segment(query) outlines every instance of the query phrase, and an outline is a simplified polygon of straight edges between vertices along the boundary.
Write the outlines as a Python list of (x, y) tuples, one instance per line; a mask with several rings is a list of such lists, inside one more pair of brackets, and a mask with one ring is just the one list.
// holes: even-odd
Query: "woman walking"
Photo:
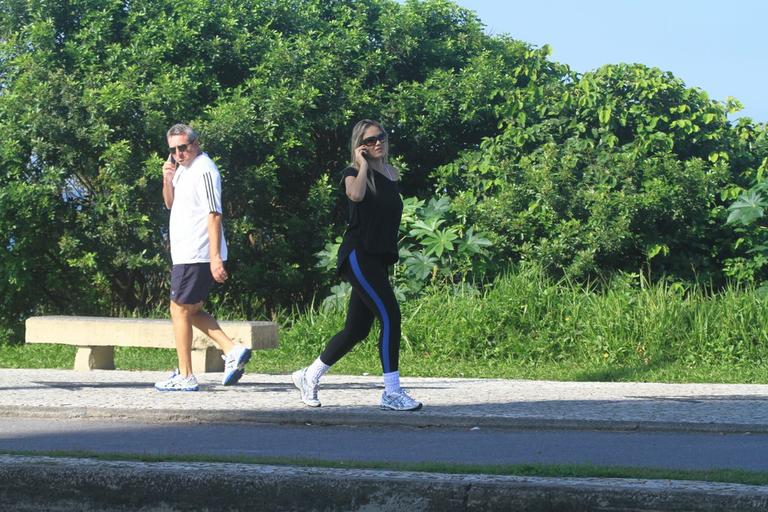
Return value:
[(399, 192), (399, 172), (388, 163), (388, 136), (382, 125), (376, 121), (365, 119), (357, 123), (353, 129), (350, 143), (351, 163), (343, 172), (343, 185), (349, 204), (348, 225), (338, 252), (337, 271), (353, 288), (343, 329), (332, 337), (319, 357), (309, 366), (292, 373), (292, 380), (301, 393), (301, 401), (312, 408), (322, 405), (317, 397), (320, 378), (338, 361), (358, 343), (367, 337), (375, 317), (381, 328), (378, 347), (385, 387), (379, 407), (386, 410), (407, 411), (420, 409), (423, 405), (414, 399), (399, 385), (399, 353), (401, 329), (400, 309), (389, 281), (388, 267), (398, 260), (398, 234), (403, 206)]

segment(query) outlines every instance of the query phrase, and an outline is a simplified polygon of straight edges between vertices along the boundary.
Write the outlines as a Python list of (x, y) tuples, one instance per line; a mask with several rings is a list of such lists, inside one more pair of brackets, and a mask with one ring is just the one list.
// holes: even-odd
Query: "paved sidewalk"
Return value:
[[(698, 432), (768, 432), (768, 385), (589, 383), (484, 379), (403, 378), (403, 384), (426, 406), (419, 412), (397, 413), (377, 409), (382, 388), (380, 376), (326, 375), (320, 389), (321, 409), (304, 407), (288, 375), (246, 374), (237, 386), (220, 386), (220, 373), (198, 376), (203, 388), (198, 392), (157, 392), (152, 384), (168, 375), (162, 372), (39, 370), (0, 369), (0, 417), (85, 418), (143, 422), (231, 422), (348, 425), (383, 425), (541, 429), (626, 430)], [(0, 508), (63, 509), (75, 502), (93, 509), (162, 510), (199, 507), (210, 503), (211, 508), (250, 509), (254, 503), (269, 503), (273, 510), (523, 510), (590, 510), (674, 511), (768, 510), (768, 490), (763, 486), (660, 480), (582, 479), (503, 477), (483, 475), (426, 475), (387, 471), (251, 466), (226, 464), (109, 462), (0, 455)]]
[(403, 378), (403, 383), (425, 406), (420, 412), (400, 413), (378, 410), (378, 401), (382, 390), (381, 377), (368, 376), (326, 375), (321, 385), (319, 397), (324, 406), (317, 409), (307, 408), (301, 403), (288, 375), (246, 374), (237, 386), (220, 386), (220, 374), (200, 375), (201, 392), (158, 392), (151, 385), (167, 375), (162, 372), (39, 370), (0, 369), (0, 416), (105, 418), (148, 421), (235, 422), (355, 425), (392, 425), (501, 428), (651, 430), (714, 432), (768, 432), (768, 385), (617, 383), (589, 383), (487, 379)]

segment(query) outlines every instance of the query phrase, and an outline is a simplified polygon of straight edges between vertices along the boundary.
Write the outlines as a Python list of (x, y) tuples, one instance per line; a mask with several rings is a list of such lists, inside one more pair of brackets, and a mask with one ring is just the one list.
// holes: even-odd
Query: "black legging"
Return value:
[(339, 360), (359, 342), (366, 338), (371, 328), (374, 317), (378, 318), (381, 328), (379, 340), (379, 354), (384, 374), (398, 370), (401, 329), (401, 319), (400, 310), (388, 277), (387, 266), (377, 258), (353, 249), (342, 268), (340, 273), (353, 287), (344, 328), (331, 339), (320, 356), (321, 361), (330, 367)]

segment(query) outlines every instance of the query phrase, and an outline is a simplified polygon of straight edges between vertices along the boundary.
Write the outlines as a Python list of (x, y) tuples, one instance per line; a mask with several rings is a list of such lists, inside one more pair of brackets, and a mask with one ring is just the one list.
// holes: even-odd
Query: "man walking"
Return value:
[(214, 280), (222, 284), (228, 277), (224, 264), (227, 258), (227, 247), (223, 232), (221, 197), (221, 178), (217, 167), (207, 154), (200, 150), (198, 135), (189, 125), (176, 124), (166, 132), (170, 155), (163, 167), (163, 197), (166, 208), (170, 209), (170, 240), (172, 263), (171, 277), (170, 310), (178, 359), (178, 368), (168, 379), (154, 384), (157, 389), (163, 391), (198, 391), (199, 385), (191, 370), (192, 326), (209, 336), (225, 354), (225, 369), (222, 385), (235, 384), (243, 376), (245, 366), (251, 356), (251, 350), (232, 341), (221, 329), (217, 321), (201, 308)]

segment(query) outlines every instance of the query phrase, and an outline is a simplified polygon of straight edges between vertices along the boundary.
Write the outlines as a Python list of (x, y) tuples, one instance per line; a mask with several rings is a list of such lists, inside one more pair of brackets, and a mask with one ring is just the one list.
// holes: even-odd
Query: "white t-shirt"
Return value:
[[(208, 215), (213, 212), (222, 214), (221, 199), (221, 178), (217, 167), (206, 153), (200, 153), (193, 161), (189, 167), (179, 166), (173, 178), (174, 197), (170, 215), (170, 232), (171, 254), (173, 265), (182, 264), (210, 262), (208, 227)], [(222, 223), (221, 243), (220, 252), (222, 260), (227, 260), (227, 246)]]

